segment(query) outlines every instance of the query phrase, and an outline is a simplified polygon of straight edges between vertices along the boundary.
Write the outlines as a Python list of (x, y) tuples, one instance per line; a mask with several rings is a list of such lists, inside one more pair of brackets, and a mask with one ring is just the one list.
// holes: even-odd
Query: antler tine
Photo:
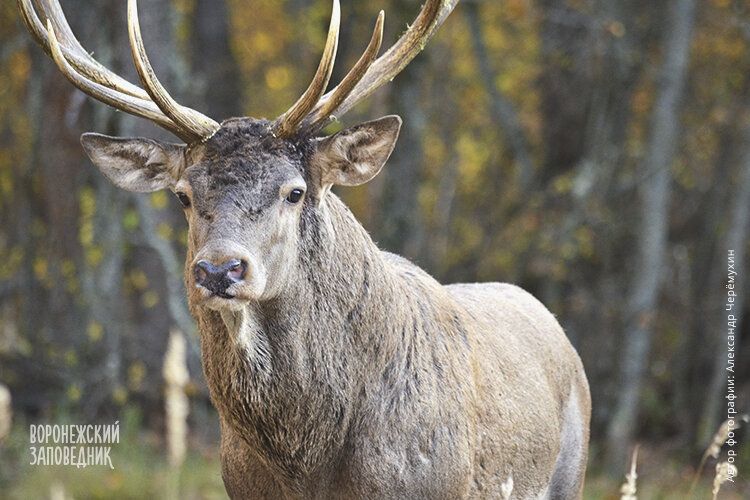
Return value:
[(58, 0), (36, 0), (46, 17), (52, 21), (55, 32), (58, 37), (58, 42), (61, 41), (72, 49), (79, 53), (86, 53), (84, 48), (73, 34)]
[[(55, 32), (58, 36), (58, 44), (62, 53), (76, 72), (95, 82), (127, 95), (146, 100), (151, 100), (146, 92), (106, 68), (88, 54), (75, 37), (70, 29), (57, 0), (45, 0), (45, 4), (41, 5), (43, 17), (52, 21)], [(22, 19), (27, 29), (38, 44), (51, 59), (53, 57), (47, 30), (39, 19), (31, 4), (31, 0), (17, 0)]]
[(171, 119), (187, 133), (193, 136), (192, 141), (204, 140), (212, 136), (220, 127), (218, 123), (206, 116), (196, 111), (178, 104), (168, 93), (158, 80), (149, 61), (145, 51), (139, 25), (136, 0), (128, 0), (128, 28), (133, 58), (140, 79), (146, 91), (159, 108)]
[(277, 119), (274, 128), (274, 133), (280, 137), (291, 137), (296, 133), (302, 121), (319, 101), (324, 93), (330, 79), (338, 43), (338, 38), (340, 26), (340, 9), (339, 0), (333, 0), (333, 9), (326, 44), (316, 73), (308, 88), (291, 108)]
[[(369, 68), (366, 73), (338, 107), (336, 115), (341, 116), (353, 106), (373, 93), (377, 88), (393, 79), (424, 47), (437, 29), (444, 21), (458, 2), (458, 0), (427, 0), (414, 23), (389, 50), (376, 60)], [(338, 89), (335, 89), (322, 98), (326, 100)]]
[[(207, 139), (219, 128), (219, 124), (195, 111), (176, 105), (154, 77), (148, 82), (155, 82), (160, 100), (153, 99), (150, 86), (144, 91), (111, 71), (99, 63), (88, 54), (75, 37), (64, 15), (58, 0), (36, 0), (41, 14), (46, 19), (46, 29), (40, 20), (31, 0), (17, 0), (22, 19), (27, 29), (41, 47), (54, 61), (65, 77), (83, 92), (115, 108), (146, 119), (167, 130), (189, 143)], [(140, 41), (142, 57), (135, 60), (140, 73), (146, 70), (153, 74)], [(172, 115), (167, 113), (162, 105), (165, 97), (175, 105), (176, 112)], [(140, 40), (136, 17), (136, 38)], [(138, 56), (134, 48), (134, 57)]]
[(371, 40), (362, 55), (349, 72), (336, 87), (322, 98), (305, 120), (303, 127), (311, 132), (317, 131), (335, 119), (331, 115), (340, 105), (366, 73), (375, 60), (382, 43), (385, 12), (381, 10), (377, 19)]
[(140, 99), (130, 96), (126, 99), (123, 95), (114, 90), (92, 81), (86, 79), (71, 66), (63, 53), (62, 48), (58, 42), (51, 20), (47, 20), (47, 34), (50, 46), (51, 57), (65, 77), (79, 89), (94, 98), (131, 114), (145, 118), (168, 130), (186, 141), (185, 132), (165, 116), (153, 102)]

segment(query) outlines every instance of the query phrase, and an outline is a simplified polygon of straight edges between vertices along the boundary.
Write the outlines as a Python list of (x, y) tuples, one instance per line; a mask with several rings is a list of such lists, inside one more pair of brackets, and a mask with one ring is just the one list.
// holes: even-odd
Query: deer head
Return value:
[(144, 47), (139, 26), (136, 0), (128, 1), (128, 28), (133, 58), (143, 89), (130, 83), (96, 62), (74, 37), (57, 0), (38, 0), (38, 15), (30, 0), (17, 0), (26, 27), (67, 78), (82, 91), (118, 109), (149, 120), (176, 135), (187, 144), (172, 144), (139, 138), (115, 138), (91, 133), (82, 135), (83, 148), (106, 177), (116, 185), (129, 191), (150, 192), (167, 188), (175, 193), (184, 207), (189, 226), (188, 253), (186, 272), (190, 302), (214, 308), (239, 307), (247, 301), (274, 297), (280, 285), (294, 279), (299, 227), (307, 210), (322, 211), (331, 185), (355, 186), (368, 181), (380, 171), (394, 146), (402, 120), (393, 115), (345, 129), (330, 137), (318, 138), (315, 134), (384, 83), (391, 80), (417, 54), (457, 2), (428, 0), (413, 25), (384, 55), (376, 59), (382, 41), (384, 14), (381, 10), (371, 39), (363, 54), (337, 87), (325, 94), (337, 50), (340, 16), (339, 0), (335, 0), (326, 44), (317, 70), (308, 88), (290, 109), (273, 121), (248, 118), (229, 119), (221, 124), (174, 101), (155, 76)]
[(305, 210), (322, 211), (328, 189), (334, 184), (354, 186), (366, 182), (378, 173), (393, 149), (401, 122), (398, 117), (390, 116), (344, 130), (330, 137), (294, 142), (273, 135), (270, 122), (245, 118), (229, 120), (209, 139), (192, 147), (162, 143), (146, 139), (119, 139), (96, 134), (86, 134), (81, 138), (85, 150), (107, 178), (122, 189), (144, 192), (168, 189), (175, 193), (183, 206), (189, 224), (187, 278), (191, 303), (200, 303), (212, 307), (240, 307), (245, 301), (273, 298), (281, 284), (292, 282), (296, 262), (299, 228)]

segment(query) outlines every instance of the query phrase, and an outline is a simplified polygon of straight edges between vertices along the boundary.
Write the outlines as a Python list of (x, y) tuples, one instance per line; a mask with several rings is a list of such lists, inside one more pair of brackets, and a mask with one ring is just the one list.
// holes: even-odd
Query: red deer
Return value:
[(458, 1), (427, 0), (414, 23), (390, 49), (378, 58), (385, 16), (380, 12), (371, 41), (360, 59), (337, 87), (325, 94), (337, 47), (341, 7), (335, 0), (325, 50), (311, 84), (295, 104), (277, 119), (232, 118), (220, 123), (175, 102), (155, 77), (141, 39), (135, 0), (128, 2), (128, 24), (133, 56), (143, 89), (126, 81), (96, 62), (76, 41), (56, 0), (39, 0), (36, 11), (29, 0), (17, 0), (28, 30), (71, 82), (92, 97), (164, 127), (186, 143), (174, 144), (139, 138), (115, 138), (87, 132), (81, 139), (85, 151), (108, 179), (121, 188), (139, 192), (172, 190), (184, 208), (189, 227), (185, 280), (191, 310), (200, 332), (203, 366), (212, 401), (220, 416), (222, 477), (232, 498), (555, 498), (580, 498), (587, 457), (590, 410), (589, 388), (580, 359), (552, 314), (530, 294), (512, 285), (499, 283), (442, 285), (408, 260), (379, 249), (330, 187), (361, 185), (376, 176), (390, 155), (402, 124), (398, 116), (387, 116), (320, 138), (321, 130), (398, 73), (419, 52)]

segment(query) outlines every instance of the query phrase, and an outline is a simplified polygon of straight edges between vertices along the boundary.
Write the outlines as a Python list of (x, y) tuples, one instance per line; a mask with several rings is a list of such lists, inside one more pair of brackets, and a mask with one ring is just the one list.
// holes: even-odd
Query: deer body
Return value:
[[(588, 439), (588, 388), (579, 359), (553, 317), (532, 296), (508, 284), (441, 285), (407, 260), (379, 249), (341, 201), (332, 193), (309, 189), (317, 185), (316, 148), (303, 149), (298, 158), (313, 202), (302, 205), (296, 229), (294, 259), (287, 270), (266, 272), (284, 281), (284, 286), (269, 299), (253, 300), (239, 308), (207, 307), (205, 292), (187, 280), (191, 310), (200, 328), (204, 369), (213, 400), (221, 417), (223, 478), (232, 498), (461, 498), (499, 495), (501, 484), (512, 476), (516, 498), (574, 498), (580, 493)], [(244, 161), (256, 155), (253, 142), (263, 143), (264, 151), (278, 149), (284, 156), (283, 145), (271, 147), (262, 127), (237, 120), (206, 143), (204, 157), (189, 162), (225, 165), (213, 174), (243, 179), (243, 168), (259, 173), (281, 161), (271, 157), (262, 166)], [(190, 277), (196, 261), (229, 233), (251, 232), (259, 222), (242, 224), (246, 202), (229, 203), (216, 200), (208, 233), (200, 239), (192, 228), (185, 274)], [(189, 170), (183, 175), (196, 185), (207, 184)], [(242, 135), (242, 149), (223, 136)], [(548, 490), (556, 473), (559, 490)], [(226, 228), (217, 224), (217, 217), (230, 222)], [(210, 257), (217, 262), (229, 259), (228, 255)], [(202, 198), (194, 187), (193, 199)], [(271, 180), (273, 173), (259, 174)]]
[[(380, 251), (339, 200), (330, 196), (324, 209), (330, 213), (332, 225), (301, 238), (311, 251), (300, 264), (302, 270), (315, 261), (318, 272), (278, 301), (239, 313), (237, 323), (216, 313), (193, 311), (200, 326), (205, 370), (213, 399), (221, 415), (223, 478), (231, 497), (243, 498), (500, 498), (500, 485), (513, 476), (515, 498), (543, 498), (560, 456), (572, 457), (562, 478), (569, 494), (549, 498), (576, 498), (582, 485), (581, 468), (586, 459), (588, 419), (588, 389), (579, 360), (553, 317), (533, 298), (514, 286), (497, 284), (441, 286), (423, 271), (397, 256)], [(575, 439), (563, 444), (564, 425), (572, 426)], [(563, 407), (578, 408), (566, 423)], [(253, 332), (245, 341), (237, 340), (245, 328)]]
[(141, 39), (135, 0), (128, 0), (128, 26), (134, 60), (143, 89), (129, 83), (96, 62), (76, 40), (56, 0), (39, 0), (34, 10), (33, 0), (17, 0), (25, 26), (71, 82), (93, 97), (164, 127), (187, 143), (181, 144), (83, 134), (81, 144), (102, 173), (120, 188), (140, 192), (171, 189), (183, 205), (189, 228), (185, 275), (190, 309), (200, 330), (204, 373), (221, 425), (222, 476), (231, 498), (349, 499), (392, 498), (435, 499), (473, 498), (580, 499), (587, 456), (590, 401), (582, 364), (554, 317), (534, 297), (511, 285), (495, 283), (444, 286), (401, 257), (381, 251), (330, 188), (363, 184), (377, 175), (392, 152), (402, 121), (393, 115), (354, 126), (327, 137), (317, 137), (322, 128), (391, 79), (418, 53), (458, 0), (427, 0), (409, 30), (380, 58), (384, 13), (379, 15), (371, 41), (360, 59), (336, 88), (325, 94), (337, 46), (340, 14), (335, 0), (324, 54), (310, 86), (288, 111), (273, 121), (237, 117), (220, 123), (175, 102), (156, 79)]

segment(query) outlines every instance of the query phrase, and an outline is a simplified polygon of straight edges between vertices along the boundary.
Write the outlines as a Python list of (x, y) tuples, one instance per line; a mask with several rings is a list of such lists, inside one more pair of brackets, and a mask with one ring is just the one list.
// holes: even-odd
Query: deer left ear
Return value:
[(366, 183), (377, 175), (384, 165), (394, 148), (402, 122), (401, 118), (395, 115), (390, 115), (382, 118), (357, 125), (343, 130), (331, 136), (319, 140), (312, 161), (319, 167), (321, 174), (321, 181), (323, 185), (332, 184), (347, 186), (356, 186)]

